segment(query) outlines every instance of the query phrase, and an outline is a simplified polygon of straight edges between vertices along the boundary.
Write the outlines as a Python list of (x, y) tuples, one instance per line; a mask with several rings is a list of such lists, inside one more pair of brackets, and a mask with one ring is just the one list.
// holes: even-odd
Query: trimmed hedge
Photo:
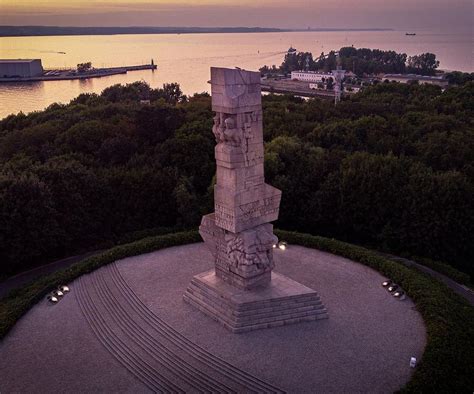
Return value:
[[(425, 322), (427, 329), (427, 345), (422, 359), (419, 363), (412, 378), (401, 392), (473, 392), (474, 385), (474, 309), (463, 299), (443, 284), (419, 271), (389, 260), (370, 250), (332, 239), (292, 232), (276, 230), (276, 235), (289, 243), (317, 249), (345, 257), (373, 268), (400, 284), (415, 303)], [(3, 338), (19, 318), (32, 306), (58, 285), (68, 283), (80, 276), (119, 259), (150, 252), (168, 247), (197, 242), (201, 240), (197, 231), (190, 231), (147, 238), (133, 243), (115, 247), (101, 254), (86, 259), (65, 270), (52, 274), (10, 294), (6, 299), (0, 301), (0, 338)]]
[(411, 379), (401, 392), (425, 392), (448, 393), (467, 392), (472, 393), (474, 389), (474, 308), (442, 283), (417, 270), (392, 261), (364, 248), (332, 239), (286, 231), (276, 230), (276, 235), (287, 242), (336, 254), (361, 263), (374, 269), (401, 285), (404, 290), (414, 302), (425, 323), (427, 330), (427, 343), (423, 357)]

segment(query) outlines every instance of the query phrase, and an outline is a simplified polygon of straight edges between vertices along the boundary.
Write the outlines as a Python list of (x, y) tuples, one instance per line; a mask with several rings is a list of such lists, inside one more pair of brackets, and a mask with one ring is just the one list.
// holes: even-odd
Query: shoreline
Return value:
[(161, 34), (214, 34), (251, 33), (277, 33), (300, 32), (367, 32), (396, 31), (392, 28), (326, 28), (296, 29), (265, 28), (255, 27), (222, 27), (210, 28), (206, 27), (202, 28), (196, 27), (72, 27), (50, 26), (0, 26), (0, 38), (17, 37), (40, 37), (55, 36), (116, 35), (138, 35)]

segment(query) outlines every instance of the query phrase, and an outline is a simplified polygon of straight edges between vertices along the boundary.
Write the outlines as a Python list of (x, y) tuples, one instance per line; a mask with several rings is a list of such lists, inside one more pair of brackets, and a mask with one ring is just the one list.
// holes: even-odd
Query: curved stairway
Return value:
[(115, 262), (91, 274), (83, 276), (76, 281), (76, 297), (82, 312), (95, 335), (102, 344), (119, 362), (152, 391), (169, 393), (198, 392), (227, 393), (238, 392), (279, 393), (283, 391), (235, 367), (229, 363), (213, 355), (186, 338), (157, 316), (145, 305), (129, 286), (121, 274)]

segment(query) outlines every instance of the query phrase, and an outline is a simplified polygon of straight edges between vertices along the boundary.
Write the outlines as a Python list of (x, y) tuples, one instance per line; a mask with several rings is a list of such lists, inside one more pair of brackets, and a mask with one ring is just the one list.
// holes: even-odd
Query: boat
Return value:
[(406, 32), (405, 35), (408, 36), (416, 36), (416, 33), (410, 33)]
[(288, 50), (287, 53), (289, 54), (293, 54), (297, 52), (297, 50), (291, 46)]

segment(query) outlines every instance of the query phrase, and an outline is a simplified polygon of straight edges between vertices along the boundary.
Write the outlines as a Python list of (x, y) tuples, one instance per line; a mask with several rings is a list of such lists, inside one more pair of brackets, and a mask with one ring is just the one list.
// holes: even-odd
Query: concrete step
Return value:
[(270, 323), (275, 322), (281, 321), (288, 322), (292, 321), (296, 322), (300, 320), (294, 320), (297, 319), (304, 318), (312, 316), (323, 315), (327, 315), (327, 310), (324, 308), (316, 310), (302, 312), (286, 311), (289, 312), (284, 314), (278, 315), (265, 317), (261, 317), (257, 319), (252, 319), (250, 318), (242, 320), (243, 319), (236, 319), (236, 324), (235, 322), (234, 327), (239, 328), (237, 327), (252, 326), (258, 324)]
[(326, 319), (328, 315), (316, 315), (314, 316), (310, 316), (285, 320), (276, 321), (268, 323), (262, 323), (253, 325), (249, 325), (244, 327), (238, 327), (231, 329), (235, 333), (243, 333), (255, 330), (279, 327), (299, 323), (307, 322), (311, 322), (322, 319)]
[(211, 295), (199, 290), (197, 292), (194, 287), (190, 287), (186, 294), (191, 294), (195, 299), (210, 305), (221, 313), (227, 316), (228, 320), (238, 320), (243, 321), (251, 319), (255, 320), (257, 319), (283, 315), (289, 313), (306, 312), (314, 310), (319, 310), (324, 308), (322, 302), (318, 299), (312, 301), (304, 302), (285, 302), (283, 305), (276, 303), (274, 307), (268, 308), (269, 307), (255, 308), (242, 312), (238, 310), (234, 310), (230, 305), (223, 305)]
[(216, 303), (220, 303), (223, 306), (228, 306), (240, 313), (251, 313), (252, 310), (259, 310), (263, 308), (273, 308), (281, 306), (290, 305), (296, 303), (321, 302), (319, 296), (316, 292), (312, 293), (295, 296), (285, 297), (279, 297), (275, 299), (267, 300), (263, 300), (246, 303), (238, 304), (232, 301), (231, 299), (224, 297), (214, 289), (199, 281), (194, 278), (191, 282), (189, 288), (193, 290), (194, 293), (199, 293), (206, 294), (206, 296), (213, 296)]
[(201, 302), (188, 294), (184, 298), (186, 302), (198, 309), (213, 319), (221, 324), (229, 330), (235, 333), (243, 333), (255, 330), (269, 328), (279, 327), (291, 324), (314, 321), (328, 318), (326, 309), (320, 310), (316, 313), (296, 315), (298, 314), (282, 316), (279, 318), (273, 318), (268, 320), (264, 320), (249, 322), (247, 322), (240, 324), (228, 319), (210, 306)]
[(306, 321), (312, 321), (329, 317), (327, 312), (317, 292), (283, 275), (276, 273), (272, 273), (272, 281), (267, 287), (246, 291), (233, 287), (221, 279), (211, 270), (197, 275), (193, 278), (184, 295), (183, 299), (229, 329), (234, 332), (244, 332), (256, 329), (274, 327)]
[(201, 298), (207, 300), (212, 303), (215, 307), (223, 310), (223, 312), (230, 316), (236, 316), (241, 317), (257, 315), (282, 311), (287, 310), (285, 309), (298, 310), (301, 308), (314, 307), (318, 307), (323, 305), (319, 296), (309, 297), (295, 297), (281, 301), (278, 299), (274, 299), (270, 304), (269, 302), (253, 303), (251, 308), (235, 308), (235, 304), (223, 301), (222, 297), (217, 296), (215, 291), (209, 291), (191, 284), (187, 291), (193, 294), (197, 298)]
[[(282, 322), (277, 325), (282, 325), (307, 320), (311, 317), (316, 317), (323, 318), (327, 317), (327, 311), (322, 304), (314, 305), (307, 307), (298, 307), (296, 302), (294, 305), (286, 305), (285, 309), (269, 312), (257, 313), (240, 316), (235, 314), (233, 310), (223, 309), (217, 304), (215, 304), (212, 296), (207, 298), (200, 292), (198, 297), (191, 291), (187, 291), (184, 296), (184, 300), (192, 304), (209, 315), (215, 320), (219, 321), (232, 330), (248, 327), (263, 327), (268, 327), (268, 324)], [(315, 318), (309, 320), (316, 320)], [(253, 311), (258, 312), (258, 310)]]

